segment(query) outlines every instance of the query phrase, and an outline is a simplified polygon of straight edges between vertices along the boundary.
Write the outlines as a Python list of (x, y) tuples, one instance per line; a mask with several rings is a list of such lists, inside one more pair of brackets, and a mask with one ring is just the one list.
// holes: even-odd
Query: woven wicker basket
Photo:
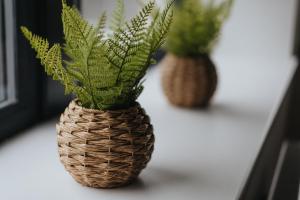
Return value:
[(215, 66), (209, 57), (209, 56), (204, 55), (198, 58), (180, 57), (171, 54), (167, 54), (161, 64), (162, 70), (162, 84), (163, 90), (167, 97), (170, 103), (178, 106), (187, 107), (204, 107), (208, 106), (211, 99), (216, 89), (217, 83), (217, 75)]
[(154, 138), (152, 126), (148, 117), (138, 103), (134, 106), (124, 110), (104, 111), (82, 108), (76, 100), (71, 102), (62, 115), (57, 125), (58, 141), (58, 147), (60, 159), (68, 172), (72, 175), (75, 180), (83, 185), (98, 188), (109, 188), (118, 187), (129, 183), (137, 177), (143, 168), (145, 168), (151, 157), (153, 150)]

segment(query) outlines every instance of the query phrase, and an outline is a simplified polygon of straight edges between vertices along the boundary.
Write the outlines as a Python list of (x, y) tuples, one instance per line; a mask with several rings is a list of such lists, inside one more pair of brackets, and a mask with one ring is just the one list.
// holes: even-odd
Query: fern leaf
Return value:
[(185, 1), (180, 1), (174, 10), (174, 16), (172, 26), (168, 35), (166, 43), (166, 50), (175, 54), (179, 56), (197, 56), (210, 53), (216, 42), (220, 33), (223, 23), (229, 16), (230, 11), (234, 0), (224, 0), (220, 3), (216, 3), (216, 1), (183, 0)]
[(21, 25), (21, 30), (26, 39), (29, 41), (32, 48), (36, 50), (37, 54), (37, 58), (41, 59), (42, 64), (44, 64), (44, 58), (47, 54), (49, 48), (49, 44), (48, 41), (38, 36), (32, 34), (26, 27), (22, 26)]
[[(82, 64), (81, 68), (77, 70), (83, 75), (84, 79), (84, 85), (87, 85), (88, 91), (92, 99), (91, 107), (96, 108), (97, 104), (95, 98), (94, 91), (95, 93), (95, 87), (91, 78), (90, 67), (90, 63), (91, 63), (90, 59), (95, 59), (92, 53), (94, 49), (100, 46), (101, 41), (99, 41), (99, 37), (96, 31), (88, 22), (83, 19), (77, 9), (69, 7), (63, 2), (63, 7), (62, 18), (64, 30), (66, 41), (66, 45), (67, 53), (74, 60), (72, 61), (78, 62)], [(97, 30), (101, 30), (103, 21), (106, 17), (102, 17), (102, 21), (100, 18), (100, 25)]]
[(117, 85), (121, 78), (125, 78), (124, 82), (127, 80), (125, 76), (121, 76), (126, 72), (126, 68), (124, 71), (123, 67), (126, 67), (130, 61), (137, 53), (143, 43), (143, 36), (146, 30), (147, 20), (151, 12), (155, 5), (153, 1), (150, 1), (140, 12), (138, 15), (131, 20), (131, 23), (126, 23), (126, 29), (120, 29), (114, 34), (113, 38), (109, 39), (109, 49), (111, 53), (109, 54), (108, 59), (112, 61), (112, 65), (119, 66), (118, 69), (119, 71), (116, 80)]
[[(146, 42), (142, 49), (140, 49), (141, 53), (139, 54), (135, 60), (136, 65), (145, 66), (149, 66), (153, 61), (152, 56), (155, 51), (159, 48), (161, 47), (165, 40), (165, 38), (170, 27), (172, 20), (173, 13), (171, 9), (172, 6), (174, 2), (174, 0), (167, 2), (167, 5), (163, 11), (161, 12), (157, 9), (155, 9), (153, 15), (152, 13), (153, 19), (153, 20), (145, 34), (145, 40)], [(143, 67), (140, 71), (140, 72), (136, 79), (135, 85), (138, 84), (145, 74), (147, 69), (147, 67)]]
[(79, 45), (89, 46), (88, 45), (91, 37), (95, 37), (96, 33), (97, 34), (93, 28), (87, 21), (82, 18), (78, 10), (75, 8), (70, 7), (63, 3), (62, 18), (63, 26), (66, 42), (73, 45), (70, 45), (74, 47), (79, 47)]
[(95, 29), (95, 30), (98, 35), (99, 39), (102, 39), (104, 35), (104, 30), (107, 17), (106, 16), (106, 12), (103, 12), (98, 21), (98, 23)]
[[(22, 31), (25, 37), (30, 43), (33, 49), (35, 49), (37, 56), (40, 60), (42, 65), (44, 66), (45, 70), (48, 75), (53, 76), (51, 77), (55, 80), (61, 81), (60, 82), (65, 85), (66, 92), (67, 94), (73, 92), (76, 94), (79, 94), (79, 88), (73, 81), (73, 80), (68, 74), (62, 65), (61, 53), (61, 49), (59, 44), (54, 44), (49, 50), (49, 44), (47, 41), (40, 37), (33, 34), (25, 27), (21, 27), (21, 31)], [(80, 94), (84, 92), (80, 91)]]
[(124, 20), (124, 1), (122, 0), (117, 0), (116, 8), (113, 12), (113, 14), (112, 19), (110, 24), (110, 28), (113, 32), (117, 31), (122, 27)]
[(164, 38), (165, 38), (168, 31), (172, 22), (173, 12), (171, 9), (172, 6), (175, 1), (176, 0), (172, 0), (168, 2), (166, 8), (163, 10), (161, 15), (157, 18), (156, 17), (157, 21), (154, 22), (152, 39), (153, 43), (152, 42), (152, 47), (151, 51), (153, 52), (153, 50), (158, 49), (164, 42)]

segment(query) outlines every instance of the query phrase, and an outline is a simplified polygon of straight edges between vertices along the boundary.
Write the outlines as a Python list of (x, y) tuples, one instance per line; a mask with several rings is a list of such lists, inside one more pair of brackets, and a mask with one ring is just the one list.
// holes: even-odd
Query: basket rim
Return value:
[(70, 106), (72, 104), (76, 107), (84, 111), (84, 112), (95, 113), (114, 113), (127, 112), (131, 110), (134, 110), (142, 108), (140, 107), (142, 106), (138, 103), (140, 102), (135, 101), (133, 105), (127, 108), (118, 109), (112, 110), (102, 110), (98, 109), (86, 108), (78, 104), (79, 100), (80, 99), (76, 98), (74, 99), (70, 102)]

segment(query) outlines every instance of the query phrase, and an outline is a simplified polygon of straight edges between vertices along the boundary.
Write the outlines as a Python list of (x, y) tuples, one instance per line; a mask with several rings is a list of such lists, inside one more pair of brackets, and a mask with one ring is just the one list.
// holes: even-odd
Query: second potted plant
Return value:
[(171, 103), (178, 106), (189, 107), (206, 107), (209, 103), (216, 89), (217, 83), (217, 77), (216, 68), (210, 57), (210, 54), (219, 35), (223, 23), (228, 16), (233, 0), (226, 0), (217, 5), (212, 1), (206, 2), (199, 0), (186, 0), (178, 2), (174, 10), (174, 20), (167, 39), (165, 47), (167, 54), (161, 63), (162, 67), (162, 84), (164, 92)]
[[(155, 6), (155, 2), (151, 1), (129, 22), (123, 24), (123, 2), (119, 0), (117, 8), (114, 14), (112, 29), (112, 34), (105, 34), (104, 29), (106, 17), (104, 13), (100, 19), (98, 25), (94, 27), (84, 20), (77, 9), (69, 6), (63, 1), (62, 19), (65, 38), (65, 43), (63, 47), (59, 44), (49, 45), (48, 41), (32, 33), (25, 27), (21, 27), (22, 32), (36, 52), (47, 74), (64, 85), (66, 93), (73, 93), (76, 97), (69, 105), (61, 116), (57, 126), (57, 134), (59, 157), (65, 168), (73, 177), (76, 181), (86, 186), (104, 188), (118, 187), (129, 183), (136, 178), (149, 161), (153, 150), (154, 138), (152, 127), (148, 116), (136, 100), (143, 90), (142, 81), (147, 69), (152, 61), (152, 55), (162, 44), (170, 26), (172, 17), (170, 9), (173, 2), (170, 2), (162, 12), (156, 12), (156, 18), (148, 24), (149, 16)], [(66, 53), (67, 59), (63, 61), (61, 49)]]

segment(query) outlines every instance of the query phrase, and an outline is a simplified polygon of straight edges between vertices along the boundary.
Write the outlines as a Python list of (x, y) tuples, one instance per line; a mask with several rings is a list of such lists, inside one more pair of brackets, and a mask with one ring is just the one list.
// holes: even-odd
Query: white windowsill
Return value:
[(213, 57), (217, 66), (220, 79), (218, 89), (210, 110), (193, 110), (176, 108), (168, 104), (161, 90), (159, 71), (158, 67), (149, 71), (145, 85), (145, 91), (138, 100), (151, 117), (156, 137), (155, 150), (151, 161), (140, 177), (138, 181), (128, 187), (106, 190), (83, 187), (75, 182), (64, 169), (58, 158), (56, 142), (55, 120), (41, 124), (29, 130), (0, 147), (0, 198), (12, 200), (25, 199), (37, 200), (68, 199), (76, 200), (85, 199), (136, 200), (171, 199), (232, 200), (237, 198), (247, 178), (266, 136), (269, 127), (287, 89), (296, 66), (295, 60), (290, 56), (294, 22), (293, 18), (295, 12), (278, 12), (282, 9), (293, 10), (297, 0), (280, 1), (276, 0), (268, 0), (264, 3), (260, 1), (237, 0), (231, 19), (225, 27), (223, 37)]

